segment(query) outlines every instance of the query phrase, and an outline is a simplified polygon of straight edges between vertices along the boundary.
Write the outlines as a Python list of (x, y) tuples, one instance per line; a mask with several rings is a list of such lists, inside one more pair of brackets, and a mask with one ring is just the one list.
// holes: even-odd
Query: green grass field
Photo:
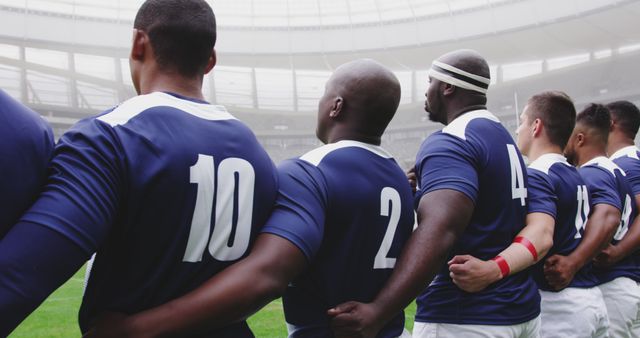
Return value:
[[(77, 337), (81, 335), (77, 323), (77, 314), (81, 299), (82, 288), (85, 268), (83, 268), (72, 278), (55, 292), (8, 337), (13, 338), (26, 337), (24, 338)], [(272, 302), (249, 319), (249, 324), (257, 338), (286, 337), (286, 331), (281, 300), (278, 299)], [(411, 330), (413, 323), (413, 316), (415, 312), (415, 303), (406, 310), (407, 328)]]

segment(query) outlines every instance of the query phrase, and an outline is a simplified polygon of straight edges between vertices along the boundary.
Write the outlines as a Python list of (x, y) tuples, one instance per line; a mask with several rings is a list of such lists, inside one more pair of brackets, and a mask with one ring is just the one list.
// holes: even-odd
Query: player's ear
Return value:
[(217, 60), (217, 57), (215, 49), (212, 49), (212, 52), (208, 60), (207, 66), (206, 66), (205, 70), (205, 74), (207, 74), (213, 69), (216, 64)]
[(342, 111), (343, 106), (344, 104), (344, 100), (341, 96), (337, 96), (333, 101), (329, 115), (331, 118), (335, 118), (339, 116)]
[(445, 82), (442, 82), (443, 86), (443, 95), (448, 96), (454, 94), (455, 92), (456, 87), (455, 86)]
[(585, 137), (584, 133), (580, 132), (576, 135), (576, 146), (580, 147), (584, 145), (585, 141)]
[(145, 54), (146, 53), (145, 49), (148, 38), (147, 34), (143, 31), (138, 29), (133, 29), (133, 36), (132, 43), (131, 52), (130, 56), (131, 60), (140, 62), (144, 60)]
[(539, 136), (543, 128), (543, 126), (542, 121), (538, 118), (536, 118), (533, 122), (533, 127), (532, 132), (534, 137), (535, 137)]

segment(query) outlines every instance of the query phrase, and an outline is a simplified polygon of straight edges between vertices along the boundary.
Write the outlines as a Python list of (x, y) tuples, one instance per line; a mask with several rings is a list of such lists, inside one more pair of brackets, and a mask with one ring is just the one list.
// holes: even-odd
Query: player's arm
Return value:
[(224, 326), (243, 320), (276, 298), (282, 295), (289, 282), (307, 266), (307, 259), (301, 250), (288, 240), (274, 234), (262, 233), (258, 238), (249, 256), (224, 270), (188, 294), (155, 308), (124, 318), (99, 322), (85, 337), (180, 337)]
[(451, 278), (456, 285), (467, 292), (477, 292), (483, 290), (489, 285), (505, 277), (519, 272), (534, 264), (545, 256), (553, 244), (553, 236), (555, 220), (550, 214), (539, 212), (527, 214), (526, 225), (516, 237), (515, 241), (498, 255), (496, 259), (485, 261), (469, 255), (458, 255), (448, 262)]
[(443, 265), (451, 249), (469, 222), (474, 209), (474, 203), (468, 196), (455, 190), (444, 189), (430, 192), (424, 195), (420, 200), (417, 210), (418, 226), (409, 239), (396, 263), (393, 273), (383, 289), (379, 293), (373, 302), (368, 304), (353, 302), (344, 303), (331, 310), (330, 314), (336, 315), (332, 324), (336, 333), (348, 335), (352, 332), (359, 332), (358, 336), (370, 337), (375, 335), (384, 325), (409, 304), (424, 290)]
[[(596, 256), (595, 261), (596, 265), (605, 267), (610, 266), (616, 263), (640, 249), (640, 217), (636, 217), (625, 236), (615, 245), (608, 245), (601, 253)], [(640, 193), (635, 196), (635, 203), (639, 211), (640, 209)]]
[(100, 133), (90, 128), (85, 134), (72, 131), (62, 137), (52, 161), (47, 186), (31, 208), (0, 242), (0, 319), (0, 336), (6, 336), (52, 292), (75, 273), (96, 249), (105, 237), (116, 209), (119, 181), (118, 161), (111, 153), (114, 147), (103, 138), (88, 137), (90, 133)]
[(614, 234), (622, 216), (620, 210), (612, 205), (604, 203), (600, 203), (595, 205), (592, 213), (589, 217), (585, 226), (585, 230), (581, 241), (577, 248), (568, 256), (554, 255), (546, 259), (544, 269), (545, 277), (551, 286), (557, 290), (565, 288), (571, 281), (576, 272), (595, 257), (599, 252), (607, 246)]

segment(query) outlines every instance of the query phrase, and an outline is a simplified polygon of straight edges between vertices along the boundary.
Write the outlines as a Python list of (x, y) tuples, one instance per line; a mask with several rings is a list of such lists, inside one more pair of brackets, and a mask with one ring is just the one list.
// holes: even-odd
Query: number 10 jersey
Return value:
[[(190, 291), (247, 253), (250, 243), (266, 220), (274, 204), (277, 191), (277, 176), (273, 164), (250, 130), (221, 107), (167, 93), (158, 92), (136, 97), (101, 115), (81, 121), (62, 137), (56, 149), (52, 165), (53, 171), (45, 192), (22, 220), (49, 227), (64, 235), (88, 253), (97, 252), (80, 311), (80, 325), (83, 332), (87, 330), (92, 320), (103, 311), (134, 313), (165, 303)], [(208, 333), (217, 337), (252, 337), (251, 333), (244, 322)]]

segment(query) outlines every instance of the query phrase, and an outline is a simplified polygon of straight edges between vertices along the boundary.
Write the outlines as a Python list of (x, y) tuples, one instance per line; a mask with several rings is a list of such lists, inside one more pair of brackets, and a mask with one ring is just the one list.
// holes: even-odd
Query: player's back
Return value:
[[(619, 225), (614, 234), (611, 244), (615, 245), (626, 235), (638, 212), (635, 201), (635, 195), (632, 187), (626, 177), (625, 171), (608, 158), (601, 156), (593, 159), (584, 164), (579, 171), (585, 180), (591, 193), (593, 206), (599, 203), (611, 204), (621, 211), (621, 220)], [(639, 259), (637, 253), (624, 258), (609, 268), (602, 268), (594, 267), (594, 273), (600, 284), (606, 283), (620, 277), (627, 277), (637, 281), (640, 280)]]
[(5, 92), (0, 89), (0, 192), (0, 239), (19, 218), (33, 202), (45, 183), (47, 166), (53, 152), (54, 144), (52, 129), (40, 115), (16, 101)]
[[(402, 248), (411, 233), (414, 221), (410, 188), (405, 175), (390, 154), (380, 147), (353, 141), (341, 141), (315, 149), (298, 159), (285, 161), (279, 168), (282, 193), (295, 192), (288, 187), (289, 176), (303, 182), (305, 187), (312, 187), (314, 193), (292, 195), (312, 216), (319, 223), (311, 236), (300, 225), (292, 224), (290, 233), (298, 233), (295, 237), (306, 237), (308, 245), (298, 243), (309, 260), (309, 268), (289, 286), (283, 298), (286, 320), (289, 325), (290, 337), (331, 337), (327, 309), (349, 300), (368, 302), (373, 300), (390, 275)], [(394, 320), (381, 331), (378, 337), (397, 337), (402, 333), (404, 325), (404, 314), (398, 314)], [(280, 219), (275, 211), (265, 227), (265, 231), (282, 235), (296, 243), (301, 241), (273, 227)], [(307, 196), (319, 199), (318, 203), (304, 200)], [(278, 208), (282, 204), (279, 197)]]
[[(548, 214), (554, 218), (555, 222), (554, 228), (553, 245), (545, 257), (557, 254), (567, 256), (577, 248), (584, 232), (584, 227), (591, 209), (588, 189), (584, 180), (575, 167), (571, 166), (561, 154), (545, 154), (529, 165), (528, 170), (529, 195), (528, 212), (532, 213), (539, 212)], [(569, 287), (589, 288), (597, 285), (590, 262), (579, 271), (575, 275)], [(544, 277), (543, 268), (546, 258), (538, 262), (533, 268), (534, 279), (541, 290), (554, 291)]]
[[(423, 195), (435, 190), (450, 189), (463, 193), (475, 203), (472, 219), (452, 249), (451, 256), (468, 254), (487, 261), (494, 257), (511, 244), (514, 238), (525, 225), (527, 186), (527, 178), (524, 172), (524, 162), (511, 137), (495, 116), (486, 110), (478, 110), (463, 114), (442, 130), (429, 136), (422, 145), (418, 153), (416, 162), (420, 191), (416, 200), (416, 205)], [(539, 294), (528, 270), (508, 277), (477, 293), (467, 293), (455, 286), (450, 277), (446, 263), (428, 288), (418, 298), (416, 321), (461, 324), (511, 325), (531, 320), (539, 314)]]
[[(67, 195), (76, 196), (76, 208), (90, 215), (91, 225), (80, 224), (70, 236), (82, 247), (91, 247), (87, 239), (96, 238), (96, 232), (105, 231), (105, 236), (98, 249), (80, 311), (80, 325), (84, 332), (95, 315), (105, 310), (133, 313), (164, 303), (193, 289), (227, 266), (243, 257), (274, 204), (277, 188), (277, 178), (273, 164), (250, 130), (221, 107), (165, 93), (157, 92), (136, 97), (100, 116), (82, 121), (61, 138), (52, 164), (58, 174), (50, 177), (50, 181), (64, 181), (63, 187), (82, 188)], [(239, 337), (252, 336), (245, 323), (241, 323), (215, 332), (216, 337)], [(37, 220), (40, 215), (29, 215)]]

